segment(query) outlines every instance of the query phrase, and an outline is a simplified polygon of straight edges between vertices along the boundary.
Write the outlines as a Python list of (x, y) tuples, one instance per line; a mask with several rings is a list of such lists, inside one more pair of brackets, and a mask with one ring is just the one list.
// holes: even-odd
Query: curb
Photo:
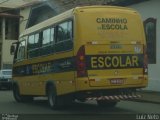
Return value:
[(141, 95), (142, 97), (138, 99), (134, 99), (133, 101), (138, 102), (149, 103), (156, 104), (160, 104), (160, 92), (155, 91), (143, 90), (142, 91), (138, 91), (137, 94)]
[(149, 103), (156, 104), (160, 104), (160, 102), (156, 101), (145, 100), (139, 99), (134, 99), (136, 100), (131, 100), (137, 102)]
[(154, 101), (142, 99), (133, 99), (135, 100), (130, 100), (128, 101), (138, 102), (149, 103), (156, 104), (160, 104), (160, 101)]

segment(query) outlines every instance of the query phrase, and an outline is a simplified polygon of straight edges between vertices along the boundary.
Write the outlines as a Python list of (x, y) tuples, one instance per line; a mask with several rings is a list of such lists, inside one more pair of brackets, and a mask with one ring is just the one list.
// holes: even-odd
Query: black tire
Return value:
[(116, 101), (113, 102), (109, 101), (101, 100), (97, 100), (97, 102), (98, 106), (103, 107), (105, 107), (110, 108), (115, 107), (118, 102)]
[(49, 86), (47, 89), (48, 102), (50, 107), (52, 108), (50, 109), (54, 109), (54, 110), (62, 108), (63, 104), (64, 106), (64, 101), (62, 100), (64, 100), (62, 96), (57, 96), (56, 90), (54, 86)]
[(16, 101), (19, 102), (32, 102), (33, 101), (33, 97), (31, 96), (24, 95), (20, 95), (19, 87), (16, 85), (14, 85), (13, 88), (13, 95)]

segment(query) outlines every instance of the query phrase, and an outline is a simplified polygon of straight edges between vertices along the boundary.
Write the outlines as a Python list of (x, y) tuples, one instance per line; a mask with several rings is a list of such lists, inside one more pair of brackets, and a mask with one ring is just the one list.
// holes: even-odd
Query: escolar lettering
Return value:
[(51, 68), (51, 64), (49, 63), (45, 63), (41, 64), (36, 64), (32, 65), (32, 70), (33, 74), (37, 74), (49, 72)]
[(133, 67), (139, 67), (138, 56), (124, 56), (126, 57), (120, 56), (107, 56), (103, 57), (103, 56), (101, 57), (91, 57), (91, 68), (96, 68), (94, 69), (99, 68), (118, 68)]
[(116, 30), (114, 29), (119, 30), (128, 30), (128, 29), (127, 25), (115, 24), (102, 24), (102, 29), (105, 30)]

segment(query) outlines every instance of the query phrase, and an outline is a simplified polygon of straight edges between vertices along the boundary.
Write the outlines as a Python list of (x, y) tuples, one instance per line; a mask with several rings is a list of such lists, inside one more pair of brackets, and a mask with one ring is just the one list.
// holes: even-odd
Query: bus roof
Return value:
[(61, 22), (63, 20), (68, 19), (74, 16), (72, 15), (76, 12), (89, 9), (90, 8), (108, 8), (114, 11), (116, 9), (117, 11), (117, 9), (122, 11), (138, 13), (136, 11), (130, 8), (123, 7), (111, 6), (98, 5), (96, 6), (87, 6), (77, 7), (69, 10), (58, 15), (44, 21), (25, 30), (20, 36), (20, 37), (33, 33), (42, 29), (44, 29), (50, 26), (55, 24), (56, 23)]

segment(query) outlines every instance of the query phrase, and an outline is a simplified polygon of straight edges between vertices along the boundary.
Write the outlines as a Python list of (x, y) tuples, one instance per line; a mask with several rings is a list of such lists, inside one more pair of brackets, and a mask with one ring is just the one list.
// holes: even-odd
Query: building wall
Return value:
[(160, 49), (159, 44), (160, 46), (160, 12), (159, 14), (160, 8), (160, 0), (151, 0), (149, 1), (144, 2), (137, 4), (135, 4), (128, 7), (130, 7), (136, 9), (141, 15), (143, 20), (147, 20), (146, 19), (151, 17), (156, 19), (157, 20), (156, 23), (156, 64), (149, 64), (149, 84), (147, 88), (146, 88), (147, 90), (160, 91), (160, 86), (159, 88), (160, 82), (160, 72), (159, 74), (160, 68), (160, 52), (159, 54)]
[(16, 40), (18, 35), (17, 30), (17, 24), (19, 24), (18, 21), (17, 19), (16, 21), (17, 17), (16, 19), (14, 18), (1, 17), (0, 27), (1, 26), (0, 30), (1, 28), (0, 33), (1, 35), (0, 40), (1, 44), (0, 48), (1, 46), (0, 51), (1, 52), (0, 59), (0, 69), (11, 69), (12, 67), (13, 59), (13, 55), (10, 55), (10, 47), (12, 43), (18, 41)]
[[(13, 62), (13, 55), (10, 55), (10, 46), (11, 46), (13, 42), (17, 42), (13, 40), (5, 40), (3, 43), (3, 47), (2, 52), (3, 50), (2, 62), (3, 64), (3, 68), (6, 68), (6, 65), (11, 67), (11, 66)], [(8, 68), (9, 68), (9, 67), (8, 66)]]
[(20, 27), (19, 30), (21, 34), (26, 28), (26, 27), (29, 17), (31, 9), (31, 7), (24, 7), (26, 8), (22, 8), (20, 11), (20, 15), (23, 17), (20, 19)]

